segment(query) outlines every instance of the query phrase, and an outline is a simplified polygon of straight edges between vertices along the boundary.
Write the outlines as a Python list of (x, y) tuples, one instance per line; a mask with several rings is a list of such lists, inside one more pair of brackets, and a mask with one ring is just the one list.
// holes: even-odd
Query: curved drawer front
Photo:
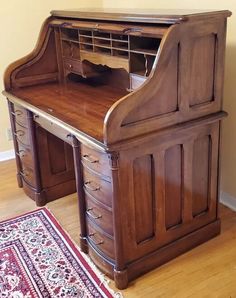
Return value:
[(85, 194), (86, 206), (86, 214), (89, 219), (93, 221), (93, 222), (107, 233), (111, 235), (112, 237), (113, 233), (113, 229), (112, 212), (102, 207), (92, 199), (91, 200), (90, 196)]
[(29, 167), (22, 165), (22, 169), (21, 174), (22, 177), (25, 181), (26, 182), (31, 185), (31, 186), (36, 187), (36, 182), (34, 173), (33, 169), (32, 169)]
[(114, 259), (115, 258), (114, 253), (114, 242), (113, 238), (108, 237), (93, 224), (88, 220), (87, 222), (88, 234), (88, 239), (89, 241), (93, 246), (112, 259)]
[(112, 190), (111, 183), (106, 181), (102, 179), (98, 176), (89, 172), (90, 171), (83, 168), (84, 187), (87, 192), (93, 197), (97, 200), (110, 207), (112, 206)]
[(109, 164), (109, 160), (107, 154), (100, 152), (84, 145), (81, 145), (81, 153), (82, 163), (87, 167), (91, 169), (99, 174), (106, 176), (106, 178), (105, 179), (110, 181), (111, 179), (111, 172)]
[(27, 166), (29, 167), (33, 167), (33, 157), (32, 152), (30, 148), (25, 146), (20, 143), (18, 143), (18, 152), (15, 153), (19, 156), (20, 159), (22, 164)]
[(17, 140), (21, 142), (23, 144), (27, 146), (31, 145), (30, 144), (29, 138), (29, 134), (28, 129), (20, 125), (19, 125), (16, 121), (15, 126), (16, 129), (14, 133), (15, 135)]
[(16, 122), (23, 126), (28, 127), (27, 110), (22, 107), (15, 104), (13, 106), (15, 110), (10, 113), (14, 116)]

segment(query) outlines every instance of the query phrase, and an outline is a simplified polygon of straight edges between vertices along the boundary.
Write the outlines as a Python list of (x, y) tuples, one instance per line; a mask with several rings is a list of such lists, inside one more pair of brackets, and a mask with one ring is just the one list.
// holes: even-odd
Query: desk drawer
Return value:
[(47, 131), (51, 133), (60, 139), (70, 144), (71, 144), (71, 142), (70, 133), (65, 129), (47, 119), (42, 117), (38, 115), (35, 115), (34, 118), (35, 122), (41, 127), (45, 129)]
[(16, 122), (23, 126), (28, 127), (28, 121), (27, 110), (24, 108), (15, 104), (13, 104), (13, 111), (11, 113), (13, 116)]
[(79, 73), (77, 74), (82, 74), (82, 62), (77, 60), (69, 59), (64, 59), (64, 66), (65, 70), (66, 70), (70, 72)]
[(19, 157), (22, 164), (30, 167), (33, 167), (33, 157), (31, 149), (29, 147), (22, 145), (24, 144), (18, 143), (18, 152), (15, 153), (19, 156)]
[(25, 166), (23, 163), (22, 168), (21, 173), (20, 173), (25, 182), (26, 182), (32, 186), (32, 187), (36, 187), (36, 180), (35, 175), (33, 169), (30, 169), (32, 168)]
[(113, 234), (113, 227), (112, 212), (107, 209), (108, 208), (103, 208), (100, 204), (95, 202), (88, 194), (85, 194), (86, 206), (86, 213), (87, 217), (103, 230), (112, 236)]
[(88, 234), (88, 239), (90, 243), (99, 250), (112, 259), (114, 259), (114, 242), (113, 238), (108, 237), (93, 224), (88, 220), (87, 222)]
[(111, 183), (106, 181), (102, 179), (98, 176), (91, 173), (83, 167), (84, 189), (93, 197), (97, 200), (106, 205), (110, 207), (112, 206), (112, 190)]
[(31, 145), (30, 144), (29, 137), (29, 132), (27, 128), (23, 126), (22, 126), (16, 122), (15, 125), (15, 129), (16, 129), (14, 133), (16, 137), (17, 140), (23, 144), (27, 146)]
[(89, 147), (84, 145), (81, 145), (81, 157), (83, 165), (91, 169), (99, 174), (106, 176), (105, 179), (109, 181), (111, 180), (111, 173), (108, 156), (106, 153), (100, 152)]

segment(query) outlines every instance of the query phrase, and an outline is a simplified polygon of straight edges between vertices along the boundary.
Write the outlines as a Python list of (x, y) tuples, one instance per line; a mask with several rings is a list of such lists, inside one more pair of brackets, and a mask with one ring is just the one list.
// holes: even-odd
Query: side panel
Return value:
[(51, 199), (57, 198), (72, 193), (76, 191), (75, 184), (75, 176), (73, 158), (73, 154), (72, 147), (52, 134), (48, 132), (44, 129), (36, 125), (37, 152), (38, 151), (39, 164), (42, 187), (47, 193), (48, 198)]
[(165, 152), (164, 160), (165, 168), (165, 223), (166, 229), (172, 228), (182, 223), (182, 210), (183, 206), (182, 189), (183, 175), (182, 171), (183, 167), (183, 162), (182, 158), (183, 154), (183, 150), (182, 145), (177, 144), (169, 148)]
[(154, 191), (153, 186), (154, 174), (153, 155), (147, 155), (141, 157), (134, 160), (133, 167), (133, 182), (134, 192), (135, 214), (135, 222), (136, 238), (136, 242), (139, 243), (148, 239), (154, 236)]
[(131, 261), (137, 259), (190, 233), (216, 220), (217, 216), (217, 187), (219, 122), (213, 124), (201, 125), (174, 133), (169, 130), (169, 134), (153, 138), (153, 140), (127, 151), (121, 152), (119, 176), (121, 185), (120, 196), (121, 203), (124, 208), (121, 215), (123, 219), (122, 226), (126, 261)]

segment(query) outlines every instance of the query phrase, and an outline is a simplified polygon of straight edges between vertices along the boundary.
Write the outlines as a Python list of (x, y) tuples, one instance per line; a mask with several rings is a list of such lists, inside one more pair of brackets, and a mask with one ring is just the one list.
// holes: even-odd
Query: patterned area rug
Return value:
[(99, 279), (93, 270), (63, 230), (50, 212), (45, 207), (18, 217), (0, 223), (0, 297), (15, 298), (62, 297), (66, 298), (75, 297), (85, 298), (90, 297), (114, 297), (107, 288)]

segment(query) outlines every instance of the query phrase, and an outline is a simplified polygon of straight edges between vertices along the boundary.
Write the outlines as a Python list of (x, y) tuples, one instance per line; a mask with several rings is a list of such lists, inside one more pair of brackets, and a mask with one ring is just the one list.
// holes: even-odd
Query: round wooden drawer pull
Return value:
[(83, 154), (83, 159), (88, 162), (91, 163), (97, 163), (100, 161), (97, 159), (95, 159), (90, 156), (91, 155), (86, 154), (84, 156)]
[(90, 212), (93, 211), (93, 208), (88, 208), (86, 212), (90, 217), (94, 219), (98, 219), (102, 218), (102, 215), (98, 214), (100, 215), (96, 215), (94, 212)]
[(91, 191), (96, 191), (100, 190), (100, 186), (93, 185), (93, 182), (91, 181), (86, 181), (84, 184), (87, 189)]
[(105, 242), (102, 240), (96, 240), (95, 237), (94, 237), (96, 233), (90, 233), (88, 237), (89, 237), (89, 238), (92, 242), (93, 243), (96, 245), (101, 245)]

